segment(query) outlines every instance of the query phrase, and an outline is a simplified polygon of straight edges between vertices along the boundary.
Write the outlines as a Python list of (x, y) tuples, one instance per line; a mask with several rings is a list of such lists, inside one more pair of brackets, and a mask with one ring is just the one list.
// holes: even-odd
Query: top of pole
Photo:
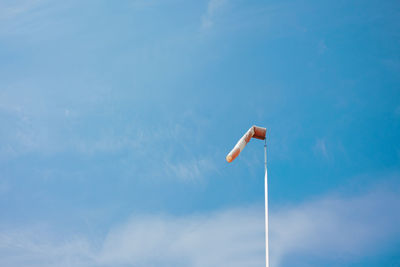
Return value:
[(253, 137), (257, 139), (264, 140), (266, 137), (266, 128), (255, 126), (253, 125), (242, 137), (237, 143), (235, 146), (232, 150), (226, 157), (227, 162), (232, 162), (240, 153), (244, 148), (249, 141)]

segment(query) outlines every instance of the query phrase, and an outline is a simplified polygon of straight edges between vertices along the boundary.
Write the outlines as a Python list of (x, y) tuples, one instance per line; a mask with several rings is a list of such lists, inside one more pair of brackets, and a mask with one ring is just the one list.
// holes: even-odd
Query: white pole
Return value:
[(267, 176), (268, 178), (267, 171), (267, 151), (266, 138), (265, 140), (264, 150), (265, 162), (264, 160), (265, 166), (265, 243), (265, 249), (266, 263), (266, 267), (269, 267), (269, 249), (268, 230), (268, 181)]

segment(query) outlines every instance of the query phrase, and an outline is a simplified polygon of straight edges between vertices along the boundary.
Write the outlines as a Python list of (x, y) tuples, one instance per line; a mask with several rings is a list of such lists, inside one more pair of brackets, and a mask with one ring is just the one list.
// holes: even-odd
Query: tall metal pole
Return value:
[(266, 263), (266, 267), (269, 267), (269, 249), (268, 230), (268, 185), (267, 165), (267, 149), (266, 138), (265, 141), (264, 148), (264, 152), (265, 162), (264, 160), (265, 168), (265, 243), (265, 249)]

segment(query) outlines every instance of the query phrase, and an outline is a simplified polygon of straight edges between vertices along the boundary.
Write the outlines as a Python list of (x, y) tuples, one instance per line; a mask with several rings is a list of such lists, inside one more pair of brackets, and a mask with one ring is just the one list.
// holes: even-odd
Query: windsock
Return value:
[(244, 148), (250, 140), (252, 137), (259, 139), (264, 140), (266, 136), (266, 128), (256, 126), (252, 126), (238, 142), (228, 155), (226, 157), (227, 162), (229, 163), (233, 161), (240, 153)]

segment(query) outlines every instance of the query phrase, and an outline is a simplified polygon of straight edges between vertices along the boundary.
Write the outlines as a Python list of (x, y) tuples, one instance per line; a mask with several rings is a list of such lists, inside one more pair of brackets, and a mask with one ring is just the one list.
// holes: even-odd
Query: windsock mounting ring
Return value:
[(250, 140), (252, 138), (263, 140), (266, 138), (266, 128), (255, 126), (253, 125), (242, 137), (231, 151), (226, 157), (227, 162), (229, 163), (233, 161), (240, 153), (244, 148)]

